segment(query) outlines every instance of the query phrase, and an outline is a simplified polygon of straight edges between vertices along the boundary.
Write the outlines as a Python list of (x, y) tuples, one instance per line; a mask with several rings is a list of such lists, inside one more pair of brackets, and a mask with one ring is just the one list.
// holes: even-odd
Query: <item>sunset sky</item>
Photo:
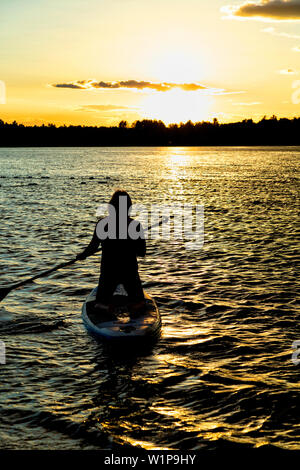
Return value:
[(162, 119), (165, 123), (210, 120), (216, 117), (223, 122), (252, 118), (258, 121), (264, 114), (291, 117), (300, 115), (300, 99), (292, 99), (300, 85), (300, 0), (259, 0), (250, 2), (233, 0), (1, 0), (0, 7), (1, 28), (0, 79), (6, 84), (6, 104), (0, 104), (0, 119), (10, 122), (16, 120), (25, 124), (39, 124), (52, 122), (58, 124), (111, 125), (125, 119), (130, 123), (137, 119)]

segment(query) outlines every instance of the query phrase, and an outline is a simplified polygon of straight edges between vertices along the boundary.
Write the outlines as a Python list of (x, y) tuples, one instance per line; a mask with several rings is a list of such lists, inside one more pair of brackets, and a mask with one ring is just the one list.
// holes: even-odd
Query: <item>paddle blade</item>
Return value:
[(5, 287), (7, 288), (0, 288), (0, 302), (6, 297), (11, 290), (13, 288), (9, 287)]

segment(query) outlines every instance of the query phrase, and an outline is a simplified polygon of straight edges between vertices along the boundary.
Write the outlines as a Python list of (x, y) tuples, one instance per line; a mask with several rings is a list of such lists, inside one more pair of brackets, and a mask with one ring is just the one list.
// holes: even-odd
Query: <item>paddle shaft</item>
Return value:
[[(50, 274), (60, 269), (71, 265), (75, 263), (79, 259), (75, 258), (71, 260), (70, 261), (59, 264), (48, 270), (40, 273), (28, 279), (19, 282), (11, 286), (0, 288), (0, 301), (12, 290), (16, 289), (25, 285), (39, 278), (48, 276)], [(147, 231), (149, 231), (153, 228), (157, 226), (159, 226), (166, 222), (166, 221), (170, 218), (165, 216), (156, 224), (148, 226)], [(87, 257), (92, 256), (97, 253), (101, 251), (101, 248), (96, 251)]]

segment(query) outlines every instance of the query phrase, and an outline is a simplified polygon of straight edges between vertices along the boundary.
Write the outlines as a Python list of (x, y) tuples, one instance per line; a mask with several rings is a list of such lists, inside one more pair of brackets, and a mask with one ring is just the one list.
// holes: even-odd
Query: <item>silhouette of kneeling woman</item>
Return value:
[(102, 218), (98, 221), (91, 241), (84, 251), (77, 255), (77, 259), (82, 260), (96, 252), (101, 242), (102, 249), (101, 270), (96, 298), (95, 309), (104, 309), (108, 310), (109, 305), (116, 288), (119, 284), (123, 285), (128, 295), (128, 303), (134, 304), (140, 308), (144, 306), (144, 296), (138, 270), (137, 256), (145, 257), (146, 251), (146, 245), (143, 227), (140, 223), (129, 216), (132, 201), (128, 193), (122, 190), (117, 190), (112, 196), (108, 206), (109, 210), (109, 216)]

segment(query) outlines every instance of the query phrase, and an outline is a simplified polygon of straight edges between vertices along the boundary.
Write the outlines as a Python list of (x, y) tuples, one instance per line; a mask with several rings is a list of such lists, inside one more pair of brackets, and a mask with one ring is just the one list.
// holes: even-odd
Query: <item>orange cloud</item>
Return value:
[(124, 88), (133, 89), (139, 90), (148, 89), (154, 90), (160, 92), (165, 92), (175, 88), (179, 88), (186, 91), (208, 90), (208, 88), (202, 85), (195, 83), (187, 83), (181, 84), (164, 82), (162, 83), (156, 83), (145, 81), (130, 80), (124, 81), (108, 82), (92, 80), (78, 80), (68, 83), (64, 83), (52, 84), (53, 87), (59, 88), (82, 89), (120, 89)]
[(292, 20), (296, 21), (300, 20), (300, 0), (260, 0), (262, 1), (250, 2), (246, 2), (240, 5), (231, 5), (220, 8), (224, 12), (230, 17), (250, 18), (272, 20)]

